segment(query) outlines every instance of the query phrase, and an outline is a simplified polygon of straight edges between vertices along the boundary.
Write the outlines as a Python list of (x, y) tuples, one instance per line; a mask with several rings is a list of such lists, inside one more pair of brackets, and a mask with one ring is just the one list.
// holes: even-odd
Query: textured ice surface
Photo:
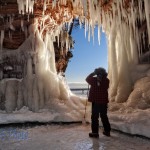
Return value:
[[(149, 150), (150, 146), (150, 144), (149, 140), (139, 138), (135, 137), (131, 137), (127, 135), (121, 134), (117, 132), (113, 132), (111, 133), (111, 137), (106, 137), (102, 135), (102, 131), (100, 129), (99, 135), (100, 135), (99, 139), (93, 139), (88, 137), (88, 133), (90, 132), (90, 126), (88, 125), (44, 125), (40, 126), (30, 127), (24, 128), (17, 128), (13, 127), (13, 128), (9, 127), (3, 128), (0, 129), (0, 134), (2, 131), (6, 131), (3, 137), (3, 139), (0, 143), (1, 150), (2, 149), (12, 150), (16, 149), (27, 150), (25, 149), (40, 150), (93, 150), (145, 150)], [(10, 136), (9, 132), (12, 132), (11, 136)], [(15, 130), (16, 128), (16, 132), (14, 132)]]

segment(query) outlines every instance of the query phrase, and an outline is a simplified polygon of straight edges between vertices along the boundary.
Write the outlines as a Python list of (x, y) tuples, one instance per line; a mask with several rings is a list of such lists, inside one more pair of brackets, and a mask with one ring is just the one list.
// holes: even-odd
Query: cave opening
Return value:
[(85, 29), (83, 28), (77, 28), (72, 31), (72, 36), (75, 42), (74, 44), (74, 48), (72, 50), (73, 56), (70, 60), (67, 67), (66, 74), (65, 72), (67, 82), (73, 82), (84, 83), (85, 81), (86, 76), (96, 68), (100, 67), (104, 67), (108, 72), (108, 55), (107, 38), (104, 32), (101, 29), (101, 37), (100, 42), (99, 44), (97, 33), (98, 35), (98, 27), (96, 26), (94, 30), (94, 37), (91, 36), (90, 40), (88, 40), (87, 34), (85, 37)]

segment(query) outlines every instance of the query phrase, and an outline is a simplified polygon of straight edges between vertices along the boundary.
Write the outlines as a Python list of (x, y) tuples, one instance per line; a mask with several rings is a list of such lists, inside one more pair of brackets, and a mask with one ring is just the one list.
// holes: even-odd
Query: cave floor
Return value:
[(102, 130), (100, 128), (99, 135), (100, 137), (97, 139), (88, 137), (88, 134), (90, 130), (90, 125), (84, 124), (73, 124), (67, 125), (61, 124), (63, 125), (57, 124), (47, 124), (47, 125), (25, 126), (19, 127), (14, 125), (12, 126), (1, 127), (0, 130), (0, 150), (150, 150), (150, 140), (148, 139), (143, 138), (134, 136), (130, 136), (116, 131), (112, 131), (111, 133), (111, 137), (107, 137), (102, 134)]

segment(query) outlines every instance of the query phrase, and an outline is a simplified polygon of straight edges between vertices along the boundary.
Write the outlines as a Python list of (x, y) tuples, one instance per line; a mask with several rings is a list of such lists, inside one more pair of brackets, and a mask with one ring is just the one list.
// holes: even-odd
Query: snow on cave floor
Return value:
[(102, 134), (102, 130), (100, 130), (100, 135), (99, 139), (95, 139), (87, 137), (90, 130), (90, 125), (78, 124), (62, 125), (50, 124), (48, 125), (44, 124), (46, 125), (26, 126), (20, 127), (14, 126), (2, 127), (0, 130), (3, 135), (3, 137), (1, 133), (0, 142), (0, 150), (150, 150), (150, 143), (149, 139), (144, 139), (139, 137), (131, 136), (121, 133), (114, 131), (111, 132), (111, 137), (107, 137), (103, 135)]

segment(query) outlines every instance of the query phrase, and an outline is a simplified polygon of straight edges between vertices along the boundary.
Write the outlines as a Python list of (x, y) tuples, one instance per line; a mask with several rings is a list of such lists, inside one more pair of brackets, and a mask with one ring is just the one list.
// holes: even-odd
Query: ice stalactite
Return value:
[(10, 15), (9, 18), (9, 28), (14, 31), (15, 31), (15, 28), (12, 23), (13, 21), (13, 16)]
[[(69, 99), (69, 93), (68, 89), (65, 84), (65, 80), (61, 76), (57, 74), (55, 63), (55, 55), (53, 42), (55, 41), (55, 36), (60, 36), (58, 35), (51, 35), (51, 33), (47, 33), (43, 38), (43, 36), (40, 32), (37, 27), (37, 22), (36, 22), (29, 27), (29, 34), (30, 34), (26, 40), (18, 49), (16, 54), (19, 59), (20, 55), (24, 55), (24, 59), (26, 59), (25, 64), (24, 78), (21, 80), (6, 80), (6, 89), (4, 94), (3, 92), (3, 95), (7, 94), (6, 98), (5, 99), (5, 108), (7, 112), (11, 112), (24, 106), (26, 106), (31, 110), (35, 112), (39, 111), (39, 109), (47, 108), (52, 107), (53, 103), (57, 103), (61, 101), (65, 101)], [(64, 43), (65, 45), (66, 37), (66, 33), (63, 37)], [(70, 43), (68, 40), (68, 49)], [(61, 32), (54, 32), (59, 34)], [(66, 39), (69, 40), (69, 38)], [(12, 88), (15, 87), (17, 88)]]
[(44, 14), (44, 13), (46, 9), (46, 4), (47, 0), (44, 0), (43, 9), (43, 16)]
[(118, 102), (123, 102), (127, 101), (128, 97), (131, 92), (132, 88), (132, 84), (130, 75), (129, 66), (129, 56), (127, 54), (128, 48), (131, 48), (129, 47), (128, 46), (126, 50), (124, 39), (125, 41), (127, 37), (128, 36), (122, 36), (121, 38), (121, 35), (126, 31), (126, 27), (125, 30), (121, 30), (120, 28), (118, 39), (119, 40), (118, 43), (120, 43), (118, 47), (119, 51), (119, 58), (117, 59), (120, 59), (117, 66), (118, 66), (118, 84), (117, 93), (115, 101)]
[(116, 31), (116, 23), (114, 20), (112, 27), (111, 26), (111, 31), (108, 36), (108, 51), (109, 49), (108, 55), (109, 59), (108, 60), (109, 77), (111, 80), (110, 79), (111, 83), (111, 89), (109, 89), (110, 93), (110, 100), (113, 101), (115, 100), (115, 98), (118, 82), (118, 75), (117, 60), (117, 52), (116, 45), (115, 43), (117, 34)]
[(24, 28), (24, 22), (21, 18), (21, 27), (22, 31), (26, 30)]
[(1, 30), (0, 39), (0, 61), (2, 58), (2, 54), (3, 46), (4, 34), (4, 30)]
[(58, 99), (60, 98), (62, 93), (61, 92), (63, 89), (63, 93), (67, 93), (65, 97), (64, 95), (62, 98), (64, 100), (68, 99), (67, 94), (68, 94), (64, 87), (59, 86), (64, 83), (63, 82), (63, 81), (59, 79), (59, 78), (57, 75), (55, 63), (55, 57), (53, 41), (54, 39), (50, 34), (46, 34), (44, 42), (43, 40), (37, 29), (35, 39), (35, 50), (37, 53), (37, 61), (35, 75), (37, 78), (38, 89), (39, 97), (39, 107), (42, 108), (43, 108), (46, 103), (48, 103), (54, 99)]
[[(139, 19), (142, 23), (145, 18), (145, 14), (149, 15), (149, 8), (147, 11), (147, 9), (150, 5), (146, 5), (145, 8), (146, 14), (142, 9), (142, 5), (139, 1), (140, 8), (135, 7), (134, 1), (132, 1), (130, 11), (130, 13), (126, 13), (123, 9), (123, 5), (122, 1), (117, 0), (117, 6), (113, 5), (112, 10), (113, 8), (113, 16), (115, 16), (116, 17), (111, 18), (111, 17), (112, 16), (102, 12), (102, 19), (103, 17), (102, 26), (103, 30), (105, 31), (108, 37), (108, 51), (109, 69), (108, 67), (109, 76), (111, 83), (109, 91), (111, 101), (120, 102), (124, 102), (128, 101), (128, 98), (133, 89), (134, 84), (137, 79), (133, 74), (135, 69), (138, 65), (139, 61), (138, 59), (141, 55), (142, 53), (141, 48), (141, 44), (142, 40), (146, 38), (143, 35), (141, 40), (141, 36), (137, 25), (137, 19)], [(117, 26), (113, 27), (115, 22)], [(149, 23), (148, 19), (145, 20)], [(118, 15), (116, 16), (116, 11)], [(142, 74), (141, 72), (141, 76), (142, 78)]]
[[(2, 56), (3, 48), (3, 44), (5, 33), (4, 35), (4, 30), (1, 30), (0, 35), (0, 61), (2, 61), (2, 57), (3, 58)], [(0, 71), (0, 79), (2, 79), (3, 73), (1, 68)]]
[(24, 14), (24, 1), (22, 0), (17, 0), (19, 13), (22, 14), (20, 13)]
[[(33, 13), (34, 0), (17, 0), (19, 12), (21, 14), (29, 13)], [(26, 9), (25, 10), (25, 8), (26, 8)]]
[(26, 98), (27, 101), (27, 104), (30, 110), (32, 109), (32, 101), (33, 97), (32, 93), (33, 85), (33, 74), (32, 61), (30, 56), (28, 56), (27, 65), (27, 73), (25, 79), (26, 83), (27, 93), (26, 92), (27, 96), (27, 100)]
[(146, 17), (147, 26), (148, 32), (149, 44), (150, 46), (150, 1), (148, 0), (144, 0), (144, 4)]
[(144, 16), (142, 10), (143, 12), (142, 5), (142, 1), (138, 1), (139, 11), (139, 17), (141, 22), (144, 20), (142, 19), (146, 16)]
[(134, 39), (134, 34), (131, 27), (130, 28), (130, 38), (131, 52), (131, 60), (132, 58), (131, 62), (133, 62), (133, 64), (136, 64), (134, 65), (138, 64), (138, 54), (136, 42)]
[(55, 61), (55, 55), (53, 42), (51, 38), (51, 37), (50, 35), (48, 41), (48, 45), (47, 49), (49, 50), (49, 54), (50, 56), (48, 60), (49, 60), (48, 63), (49, 61), (49, 65), (51, 69), (51, 72), (56, 74), (56, 70)]
[[(137, 63), (137, 55), (135, 43), (136, 42), (133, 38), (134, 34), (130, 28), (129, 26), (122, 22), (122, 24), (117, 24), (117, 18), (112, 20), (112, 24), (111, 28), (107, 28), (109, 29), (108, 36), (108, 47), (109, 51), (108, 55), (109, 61), (109, 70), (110, 86), (109, 93), (110, 99), (111, 101), (120, 102), (126, 102), (132, 90), (133, 83), (131, 75), (131, 71), (133, 68)], [(124, 36), (121, 35), (125, 34), (124, 35)], [(131, 42), (132, 40), (132, 44)]]
[(56, 0), (53, 0), (52, 4), (52, 8), (54, 8), (56, 5)]
[(25, 35), (25, 39), (27, 39), (28, 35), (27, 27), (25, 25), (24, 29)]

